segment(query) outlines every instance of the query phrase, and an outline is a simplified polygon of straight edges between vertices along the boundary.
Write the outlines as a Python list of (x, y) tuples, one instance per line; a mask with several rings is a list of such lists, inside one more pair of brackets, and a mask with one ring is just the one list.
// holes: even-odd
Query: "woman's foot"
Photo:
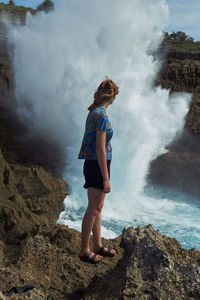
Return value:
[(84, 253), (80, 253), (79, 257), (82, 261), (89, 262), (95, 264), (93, 263), (97, 263), (101, 261), (103, 257), (102, 256), (90, 251), (87, 252), (83, 254)]
[(101, 247), (98, 248), (94, 250), (94, 254), (95, 253), (102, 256), (107, 257), (111, 257), (115, 256), (116, 252), (113, 248), (101, 246)]

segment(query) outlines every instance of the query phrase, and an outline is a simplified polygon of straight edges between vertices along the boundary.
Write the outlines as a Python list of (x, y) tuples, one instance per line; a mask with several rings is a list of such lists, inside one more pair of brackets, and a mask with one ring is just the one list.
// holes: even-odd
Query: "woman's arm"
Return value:
[(105, 193), (109, 193), (111, 189), (111, 185), (110, 184), (108, 171), (107, 167), (106, 156), (105, 148), (106, 138), (106, 132), (103, 130), (97, 130), (96, 133), (96, 152), (97, 158), (100, 168), (103, 178), (104, 191)]

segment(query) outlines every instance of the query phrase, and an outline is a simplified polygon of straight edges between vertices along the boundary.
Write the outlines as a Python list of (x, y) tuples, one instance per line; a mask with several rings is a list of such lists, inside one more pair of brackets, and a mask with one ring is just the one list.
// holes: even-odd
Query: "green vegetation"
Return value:
[(45, 11), (47, 14), (50, 10), (51, 12), (54, 8), (54, 3), (50, 0), (44, 0), (43, 3), (40, 4), (37, 8), (38, 11)]
[(182, 31), (172, 32), (170, 35), (168, 32), (164, 32), (163, 30), (164, 41), (172, 46), (177, 48), (182, 49), (189, 51), (200, 51), (200, 41), (198, 41), (194, 42), (194, 38), (187, 35), (183, 32)]
[(47, 13), (52, 10), (54, 9), (54, 3), (50, 0), (45, 0), (35, 9), (34, 9), (30, 7), (18, 6), (16, 5), (14, 0), (9, 0), (9, 2), (8, 4), (2, 3), (0, 3), (0, 13), (5, 12), (18, 12), (20, 13), (29, 11), (30, 12), (33, 14), (37, 13), (39, 11), (44, 11)]
[(164, 36), (164, 40), (171, 40), (181, 42), (193, 42), (194, 40), (194, 38), (189, 36), (190, 35), (186, 35), (186, 33), (181, 31), (174, 32), (174, 31), (170, 34), (167, 32), (163, 32)]
[(24, 12), (29, 11), (34, 14), (34, 13), (38, 12), (36, 10), (29, 7), (29, 8), (21, 6), (16, 6), (14, 2), (15, 1), (10, 0), (9, 4), (0, 3), (0, 13), (3, 12), (14, 12), (12, 11), (19, 12)]
[(196, 50), (200, 51), (200, 42), (192, 42), (188, 43), (180, 42), (167, 41), (167, 43), (171, 44), (171, 46), (178, 48), (179, 48), (190, 51), (198, 51)]

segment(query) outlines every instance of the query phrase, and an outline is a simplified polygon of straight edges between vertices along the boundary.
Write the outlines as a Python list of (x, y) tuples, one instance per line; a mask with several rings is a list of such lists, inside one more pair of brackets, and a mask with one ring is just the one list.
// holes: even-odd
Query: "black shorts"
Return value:
[[(86, 189), (89, 187), (92, 187), (104, 190), (103, 183), (103, 176), (102, 176), (98, 161), (99, 160), (88, 160), (86, 159), (84, 163), (83, 169), (83, 173), (85, 178), (85, 183), (83, 187)], [(109, 177), (110, 180), (110, 168), (111, 160), (107, 160), (107, 165)]]

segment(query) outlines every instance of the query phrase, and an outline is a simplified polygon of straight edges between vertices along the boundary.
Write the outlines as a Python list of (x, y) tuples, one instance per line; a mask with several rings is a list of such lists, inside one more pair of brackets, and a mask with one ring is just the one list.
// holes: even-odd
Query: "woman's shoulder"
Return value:
[(89, 126), (93, 124), (97, 124), (96, 123), (100, 118), (101, 120), (101, 112), (97, 110), (92, 110), (90, 111), (89, 112), (87, 117), (87, 121), (86, 122)]
[(98, 106), (95, 107), (89, 112), (94, 113), (100, 113), (101, 111), (100, 107)]
[(89, 112), (89, 115), (94, 118), (98, 118), (99, 116), (103, 116), (104, 115), (102, 110), (98, 109), (99, 108), (95, 108)]
[(101, 107), (96, 107), (90, 111), (94, 116), (97, 115), (95, 116), (99, 116), (99, 115), (104, 117), (107, 118), (108, 118), (107, 114), (104, 108), (103, 110)]

